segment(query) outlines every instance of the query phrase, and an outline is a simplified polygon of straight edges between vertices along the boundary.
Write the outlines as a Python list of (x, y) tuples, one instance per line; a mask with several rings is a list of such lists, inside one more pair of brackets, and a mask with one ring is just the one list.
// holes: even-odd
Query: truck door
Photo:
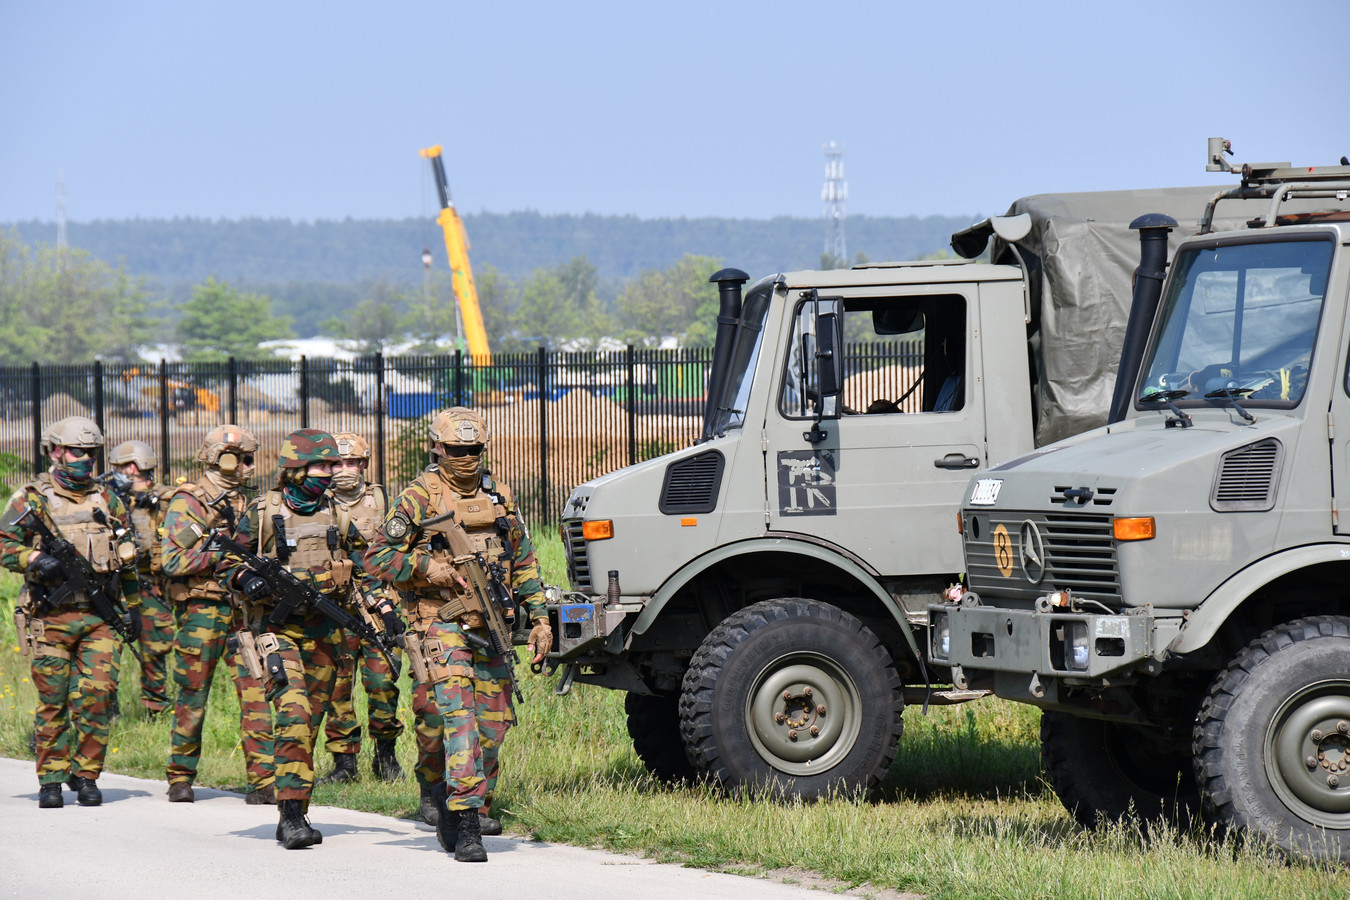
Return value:
[(979, 323), (973, 288), (943, 286), (944, 292), (858, 296), (819, 294), (843, 320), (845, 376), (842, 416), (822, 421), (813, 435), (818, 398), (815, 353), (816, 304), (805, 298), (796, 300), (789, 346), (783, 349), (777, 397), (771, 401), (765, 423), (765, 476), (770, 530), (811, 535), (836, 544), (860, 556), (883, 574), (958, 572), (963, 564), (955, 514), (971, 472), (986, 465), (980, 356), (975, 341)]

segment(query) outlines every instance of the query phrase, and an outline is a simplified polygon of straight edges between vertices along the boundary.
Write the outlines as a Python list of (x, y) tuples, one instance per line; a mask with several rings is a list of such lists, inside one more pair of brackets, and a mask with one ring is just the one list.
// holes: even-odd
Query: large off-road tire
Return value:
[(1165, 740), (1157, 730), (1083, 717), (1056, 711), (1045, 711), (1041, 720), (1042, 762), (1057, 797), (1080, 824), (1090, 828), (1104, 822), (1117, 822), (1134, 815), (1141, 821), (1168, 821), (1187, 826), (1199, 806), (1188, 746), (1183, 743)]
[(903, 708), (900, 680), (889, 654), (872, 631), (853, 616), (829, 604), (807, 599), (786, 598), (760, 602), (734, 613), (713, 629), (696, 652), (683, 681), (679, 707), (683, 742), (693, 765), (726, 789), (783, 796), (820, 797), (835, 792), (852, 793), (872, 789), (886, 772), (898, 750)]
[(671, 783), (693, 778), (697, 773), (686, 754), (680, 731), (678, 695), (643, 695), (629, 692), (624, 700), (628, 731), (638, 755), (650, 772), (664, 782)]
[(1291, 855), (1350, 862), (1350, 617), (1315, 616), (1276, 626), (1253, 641), (1217, 676), (1201, 708), (1194, 731), (1194, 765), (1207, 816), (1218, 825), (1267, 840)]

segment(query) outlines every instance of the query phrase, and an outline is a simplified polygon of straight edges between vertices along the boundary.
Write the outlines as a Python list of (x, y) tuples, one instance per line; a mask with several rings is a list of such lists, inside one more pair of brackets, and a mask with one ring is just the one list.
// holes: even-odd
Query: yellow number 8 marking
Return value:
[(1003, 577), (1010, 577), (1013, 570), (1013, 554), (1010, 536), (1006, 527), (1001, 524), (994, 529), (994, 548), (996, 560), (999, 570)]

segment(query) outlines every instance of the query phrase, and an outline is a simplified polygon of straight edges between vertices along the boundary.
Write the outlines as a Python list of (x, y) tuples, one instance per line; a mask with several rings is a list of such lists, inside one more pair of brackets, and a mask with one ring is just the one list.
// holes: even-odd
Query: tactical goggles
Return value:
[(481, 444), (464, 446), (458, 445), (450, 445), (442, 443), (440, 446), (442, 456), (459, 458), (482, 455), (483, 447)]
[(65, 446), (64, 449), (71, 459), (82, 459), (88, 457), (97, 459), (101, 452), (100, 448), (89, 448), (73, 446)]

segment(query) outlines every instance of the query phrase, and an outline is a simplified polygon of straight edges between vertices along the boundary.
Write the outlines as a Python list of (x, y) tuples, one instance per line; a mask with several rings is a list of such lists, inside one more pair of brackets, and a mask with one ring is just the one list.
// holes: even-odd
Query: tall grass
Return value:
[[(989, 700), (963, 706), (907, 711), (900, 751), (875, 800), (843, 795), (815, 803), (770, 802), (720, 794), (702, 785), (665, 786), (648, 775), (630, 747), (620, 694), (578, 684), (568, 697), (557, 697), (543, 678), (526, 677), (517, 725), (504, 745), (499, 804), (510, 828), (543, 840), (617, 849), (715, 869), (923, 894), (935, 898), (982, 897), (1301, 898), (1350, 896), (1350, 876), (1333, 866), (1284, 863), (1254, 841), (1243, 846), (1204, 832), (1128, 824), (1086, 832), (1068, 816), (1041, 777), (1037, 712), (1029, 707)], [(0, 663), (0, 755), (26, 758), (33, 702), (26, 661), (16, 652), (9, 608), (18, 580), (0, 576), (4, 657)], [(167, 755), (167, 722), (147, 722), (135, 701), (138, 686), (134, 664), (127, 666), (121, 689), (123, 716), (114, 726), (108, 764), (111, 771), (162, 779)], [(219, 671), (212, 694), (199, 783), (238, 790), (245, 783), (237, 735), (237, 705), (231, 681)], [(369, 747), (360, 763), (364, 778), (357, 784), (316, 788), (315, 801), (406, 817), (417, 808), (416, 787), (411, 781), (389, 786), (369, 778)], [(562, 582), (563, 557), (556, 533), (541, 529), (535, 536), (546, 581)], [(410, 770), (415, 754), (407, 731), (398, 742), (399, 759)], [(405, 680), (401, 716), (410, 723)], [(330, 765), (326, 752), (318, 751), (321, 772)], [(358, 690), (358, 709), (364, 722), (364, 694)]]

